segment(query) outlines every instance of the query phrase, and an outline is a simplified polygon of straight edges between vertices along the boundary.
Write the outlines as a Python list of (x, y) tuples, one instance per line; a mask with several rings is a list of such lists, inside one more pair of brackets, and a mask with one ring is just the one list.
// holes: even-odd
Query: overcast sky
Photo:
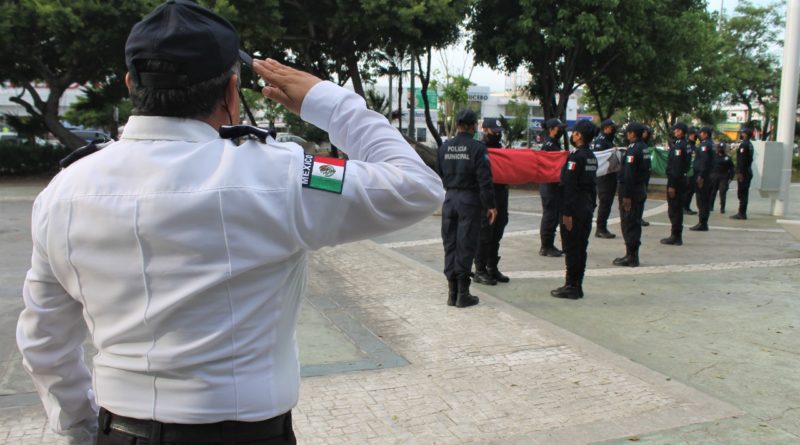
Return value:
[[(472, 69), (471, 81), (475, 84), (481, 86), (489, 86), (492, 91), (503, 91), (505, 87), (505, 73), (492, 70), (490, 68), (482, 66), (473, 66), (471, 53), (464, 48), (464, 41), (459, 44), (449, 48), (440, 54), (434, 53), (433, 61), (432, 65), (434, 70), (438, 70), (442, 75), (434, 77), (444, 77), (445, 65), (442, 60), (442, 54), (447, 61), (447, 65), (451, 73), (468, 75), (471, 67)], [(738, 0), (708, 0), (708, 9), (711, 11), (719, 11), (721, 7), (724, 7), (726, 15), (730, 15), (738, 4)], [(751, 3), (758, 5), (766, 5), (775, 3), (775, 0), (751, 0)], [(378, 81), (378, 85), (388, 85), (388, 79), (382, 79)]]

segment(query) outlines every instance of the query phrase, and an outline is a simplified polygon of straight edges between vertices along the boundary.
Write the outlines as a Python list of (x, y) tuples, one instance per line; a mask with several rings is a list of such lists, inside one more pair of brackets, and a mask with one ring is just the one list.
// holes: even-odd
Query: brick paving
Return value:
[[(311, 293), (335, 295), (351, 314), (411, 364), (405, 367), (304, 378), (301, 388), (301, 400), (293, 415), (299, 443), (309, 444), (557, 444), (588, 443), (731, 417), (740, 413), (735, 409), (611, 352), (484, 294), (480, 306), (464, 310), (445, 306), (446, 283), (441, 275), (370, 241), (323, 250), (312, 257), (309, 288)], [(0, 409), (0, 444), (57, 444), (60, 439), (46, 431), (41, 407)]]

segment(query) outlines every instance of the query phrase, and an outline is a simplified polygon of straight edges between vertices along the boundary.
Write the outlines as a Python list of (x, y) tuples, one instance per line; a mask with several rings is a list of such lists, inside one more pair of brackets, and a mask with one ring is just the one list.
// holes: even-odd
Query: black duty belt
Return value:
[(244, 442), (272, 439), (284, 436), (293, 436), (291, 424), (291, 411), (267, 420), (253, 422), (233, 421), (227, 421), (205, 424), (172, 424), (149, 420), (136, 419), (114, 414), (101, 407), (99, 415), (100, 434), (113, 430), (140, 438), (149, 440), (150, 444), (157, 445), (163, 442), (171, 442), (199, 444), (226, 443), (232, 439)]

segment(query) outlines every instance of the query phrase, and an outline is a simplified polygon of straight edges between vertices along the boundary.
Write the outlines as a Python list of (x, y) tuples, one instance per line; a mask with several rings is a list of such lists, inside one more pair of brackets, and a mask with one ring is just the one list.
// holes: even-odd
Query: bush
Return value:
[(5, 176), (19, 176), (52, 173), (59, 169), (58, 162), (70, 153), (68, 149), (59, 145), (39, 145), (32, 143), (27, 143), (7, 141), (8, 142), (0, 142), (0, 177)]

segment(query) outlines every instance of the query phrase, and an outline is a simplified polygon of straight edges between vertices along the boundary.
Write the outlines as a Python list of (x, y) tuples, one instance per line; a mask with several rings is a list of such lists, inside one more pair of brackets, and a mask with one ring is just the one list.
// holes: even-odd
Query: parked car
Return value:
[(314, 155), (318, 154), (320, 150), (319, 145), (313, 142), (307, 141), (303, 138), (299, 136), (289, 133), (277, 133), (276, 138), (275, 138), (277, 142), (293, 142), (299, 145), (304, 149), (304, 153)]
[(70, 128), (69, 131), (75, 135), (89, 143), (94, 141), (107, 142), (112, 140), (109, 134), (101, 130), (93, 129), (86, 129)]

